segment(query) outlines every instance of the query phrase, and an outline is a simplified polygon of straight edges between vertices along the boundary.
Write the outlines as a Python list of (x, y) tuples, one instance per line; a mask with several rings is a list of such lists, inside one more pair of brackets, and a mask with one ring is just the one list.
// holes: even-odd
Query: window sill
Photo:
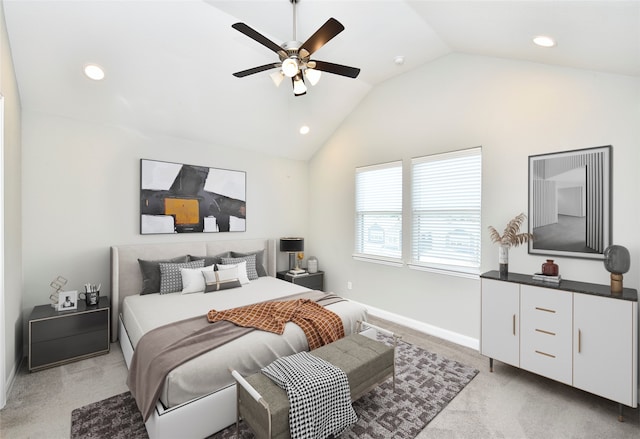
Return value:
[(378, 256), (371, 255), (357, 254), (353, 254), (352, 256), (354, 260), (365, 262), (374, 263), (390, 266), (401, 267), (404, 265), (404, 262), (400, 260), (391, 258), (387, 258)]
[(479, 269), (459, 267), (440, 267), (421, 265), (423, 264), (408, 263), (407, 266), (411, 269), (430, 272), (440, 274), (459, 277), (473, 279), (479, 279), (480, 271)]

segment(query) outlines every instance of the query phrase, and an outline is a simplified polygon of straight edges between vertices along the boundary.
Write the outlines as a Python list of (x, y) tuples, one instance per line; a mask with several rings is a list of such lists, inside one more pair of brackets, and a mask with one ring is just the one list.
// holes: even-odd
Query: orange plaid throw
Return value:
[(300, 326), (307, 338), (310, 350), (314, 349), (344, 337), (345, 333), (341, 318), (335, 313), (325, 308), (321, 305), (309, 299), (298, 299), (296, 300), (260, 303), (222, 311), (210, 310), (207, 314), (207, 318), (210, 323), (225, 320), (243, 327), (250, 327), (282, 335), (286, 323), (290, 321)]

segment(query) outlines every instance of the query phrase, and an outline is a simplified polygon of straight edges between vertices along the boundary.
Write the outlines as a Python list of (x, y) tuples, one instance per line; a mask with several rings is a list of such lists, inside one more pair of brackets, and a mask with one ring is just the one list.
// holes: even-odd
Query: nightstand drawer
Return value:
[(277, 272), (277, 278), (299, 285), (303, 286), (310, 289), (324, 291), (324, 271), (320, 271), (315, 273), (309, 273), (304, 275), (294, 276), (291, 275), (287, 272)]
[(100, 353), (105, 353), (109, 351), (110, 347), (108, 334), (104, 331), (96, 331), (92, 332), (84, 333), (68, 337), (50, 340), (45, 342), (31, 343), (30, 369), (35, 369), (46, 365), (47, 366), (77, 358)]
[(31, 341), (33, 343), (69, 337), (82, 333), (98, 331), (105, 328), (108, 322), (108, 314), (105, 310), (75, 315), (71, 317), (64, 316), (30, 322), (31, 328)]

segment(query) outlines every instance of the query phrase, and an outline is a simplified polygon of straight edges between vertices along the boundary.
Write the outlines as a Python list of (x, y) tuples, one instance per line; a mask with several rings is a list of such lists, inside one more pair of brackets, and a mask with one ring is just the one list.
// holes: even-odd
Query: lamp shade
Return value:
[(297, 74), (293, 79), (292, 77), (294, 95), (296, 96), (300, 96), (306, 94), (307, 90), (307, 89), (301, 74)]
[(300, 252), (304, 251), (304, 238), (296, 237), (287, 237), (280, 239), (280, 251), (285, 252)]

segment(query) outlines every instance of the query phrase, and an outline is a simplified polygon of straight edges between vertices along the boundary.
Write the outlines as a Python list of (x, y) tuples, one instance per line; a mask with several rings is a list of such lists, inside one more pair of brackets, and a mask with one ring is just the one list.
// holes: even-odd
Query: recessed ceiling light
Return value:
[(541, 35), (533, 38), (533, 43), (541, 47), (554, 47), (556, 44), (556, 42), (552, 37)]
[(87, 77), (93, 80), (100, 80), (104, 79), (105, 75), (103, 68), (95, 64), (87, 64), (84, 68), (84, 72)]
[(300, 134), (304, 135), (308, 134), (310, 130), (309, 126), (305, 125), (301, 126), (299, 131), (300, 133)]

